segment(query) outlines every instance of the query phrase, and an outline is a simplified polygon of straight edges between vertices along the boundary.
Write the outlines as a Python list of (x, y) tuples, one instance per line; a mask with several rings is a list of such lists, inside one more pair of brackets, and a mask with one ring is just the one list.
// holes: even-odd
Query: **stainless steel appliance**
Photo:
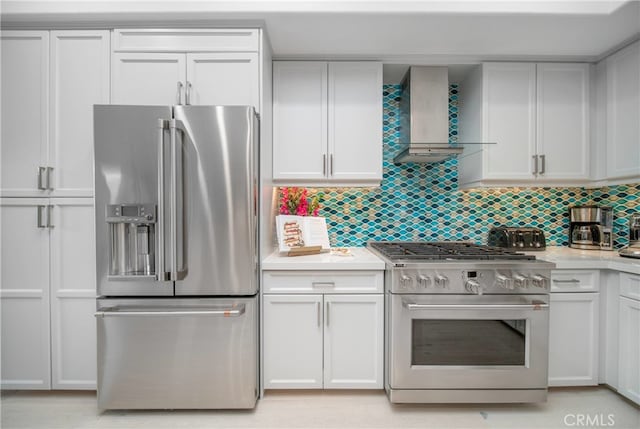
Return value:
[(97, 270), (98, 408), (108, 409), (253, 408), (258, 398), (258, 329), (257, 185), (258, 119), (252, 107), (194, 106), (132, 106), (96, 105), (94, 110)]
[(618, 252), (621, 256), (635, 258), (640, 258), (640, 213), (630, 215), (629, 222), (629, 244)]
[(546, 400), (547, 389), (549, 309), (548, 293), (550, 272), (555, 265), (521, 253), (490, 247), (458, 242), (369, 242), (368, 247), (386, 261), (385, 280), (385, 351), (386, 355), (385, 388), (391, 402), (407, 403), (480, 402), (537, 402)]
[(613, 236), (612, 232), (613, 220), (613, 211), (611, 207), (604, 207), (591, 205), (585, 206), (576, 206), (569, 209), (570, 224), (569, 235), (569, 246), (573, 248), (592, 250), (613, 250)]
[(530, 251), (545, 250), (546, 246), (544, 233), (540, 228), (524, 227), (514, 227), (498, 226), (491, 229), (488, 235), (488, 245), (516, 250)]

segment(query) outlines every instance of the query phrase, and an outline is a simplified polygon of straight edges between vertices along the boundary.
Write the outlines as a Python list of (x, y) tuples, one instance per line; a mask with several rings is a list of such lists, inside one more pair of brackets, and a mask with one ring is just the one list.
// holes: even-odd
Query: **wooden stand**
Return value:
[(287, 256), (299, 256), (316, 254), (320, 254), (322, 249), (322, 246), (308, 246), (306, 247), (302, 247), (292, 248), (292, 249), (288, 251)]

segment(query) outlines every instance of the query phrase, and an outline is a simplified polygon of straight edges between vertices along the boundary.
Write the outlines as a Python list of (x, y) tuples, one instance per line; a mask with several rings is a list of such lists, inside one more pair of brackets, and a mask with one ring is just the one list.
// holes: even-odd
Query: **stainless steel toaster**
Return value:
[(525, 250), (529, 251), (544, 250), (546, 246), (544, 233), (540, 228), (526, 227), (518, 227), (498, 226), (492, 228), (488, 235), (488, 245), (492, 246), (524, 251)]

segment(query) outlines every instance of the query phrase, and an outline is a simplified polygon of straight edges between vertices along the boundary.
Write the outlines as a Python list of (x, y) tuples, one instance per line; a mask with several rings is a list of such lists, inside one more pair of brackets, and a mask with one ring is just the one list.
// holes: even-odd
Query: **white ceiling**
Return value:
[(385, 81), (397, 82), (408, 64), (460, 64), (459, 72), (467, 71), (468, 65), (484, 60), (577, 60), (592, 61), (640, 35), (640, 2), (607, 0), (539, 1), (430, 0), (398, 1), (366, 0), (325, 1), (287, 0), (275, 1), (259, 0), (247, 1), (195, 0), (183, 1), (133, 0), (34, 1), (28, 0), (2, 0), (2, 24), (4, 28), (28, 25), (34, 27), (55, 25), (66, 28), (100, 24), (126, 26), (170, 26), (261, 25), (266, 27), (275, 59), (372, 59), (385, 61)]

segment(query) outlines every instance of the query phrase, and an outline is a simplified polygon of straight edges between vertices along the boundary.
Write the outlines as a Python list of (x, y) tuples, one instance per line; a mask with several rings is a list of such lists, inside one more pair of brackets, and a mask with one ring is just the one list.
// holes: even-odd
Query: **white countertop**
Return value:
[(627, 258), (619, 256), (618, 251), (579, 250), (566, 247), (558, 247), (552, 246), (545, 249), (547, 250), (540, 252), (524, 252), (528, 254), (535, 255), (537, 259), (544, 260), (555, 263), (557, 269), (608, 269), (615, 270), (637, 274), (640, 274), (640, 259)]
[[(285, 256), (275, 251), (262, 261), (262, 270), (381, 270), (385, 269), (385, 263), (379, 258), (363, 247), (349, 247), (350, 256), (341, 256), (329, 253), (291, 257)], [(620, 257), (617, 251), (582, 250), (563, 247), (550, 246), (543, 252), (524, 252), (534, 255), (539, 259), (555, 263), (557, 269), (609, 269), (636, 274), (640, 274), (640, 259)]]
[(382, 260), (363, 247), (349, 247), (350, 256), (342, 256), (330, 253), (290, 257), (282, 255), (276, 250), (262, 261), (262, 269), (265, 270), (384, 270), (385, 264)]

